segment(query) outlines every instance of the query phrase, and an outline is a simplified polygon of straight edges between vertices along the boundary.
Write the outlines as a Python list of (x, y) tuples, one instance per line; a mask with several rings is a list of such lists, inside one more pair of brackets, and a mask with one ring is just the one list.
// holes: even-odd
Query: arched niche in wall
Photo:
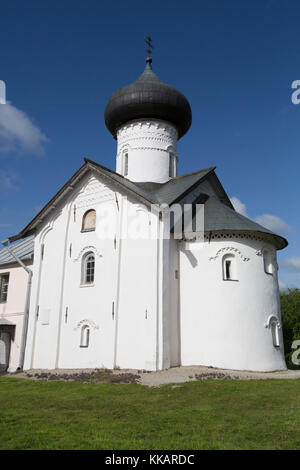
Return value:
[(272, 252), (268, 249), (264, 249), (263, 252), (263, 256), (264, 270), (266, 274), (268, 274), (273, 275), (274, 271), (274, 261)]
[(82, 232), (91, 231), (95, 230), (96, 228), (96, 212), (94, 209), (90, 209), (84, 213), (82, 220), (82, 229), (81, 227)]
[(280, 347), (280, 336), (279, 331), (281, 327), (281, 324), (277, 316), (271, 314), (265, 324), (266, 329), (268, 327), (271, 332), (273, 345), (276, 349)]
[(84, 324), (81, 328), (80, 335), (80, 347), (82, 348), (86, 348), (89, 346), (90, 338), (90, 327), (88, 324)]

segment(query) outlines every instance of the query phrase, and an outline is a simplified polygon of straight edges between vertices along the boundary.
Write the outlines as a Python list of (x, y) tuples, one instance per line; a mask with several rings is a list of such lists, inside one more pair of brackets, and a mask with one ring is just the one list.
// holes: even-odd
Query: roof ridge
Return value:
[[(84, 160), (85, 162), (95, 166), (106, 171), (110, 172), (112, 175), (120, 177), (124, 180), (124, 182), (132, 184), (139, 192), (141, 196), (149, 200), (153, 203), (157, 203), (151, 197), (152, 201), (150, 200), (148, 195), (143, 192), (143, 194), (140, 193), (141, 189), (141, 185), (146, 184), (144, 183), (156, 184), (160, 186), (159, 191), (165, 187), (170, 183), (175, 182), (175, 183), (182, 178), (184, 178), (195, 175), (199, 175), (201, 177), (201, 173), (206, 173), (206, 177), (210, 173), (216, 169), (216, 166), (209, 167), (204, 169), (197, 170), (197, 171), (181, 175), (171, 179), (163, 183), (145, 182), (138, 182), (132, 181), (126, 178), (122, 175), (108, 168), (104, 167), (104, 166), (85, 157)], [(172, 203), (184, 194), (186, 191), (185, 189)], [(190, 187), (188, 187), (187, 190), (188, 191)], [(194, 184), (191, 186), (194, 186), (195, 182)]]
[(115, 171), (100, 164), (96, 162), (85, 157), (84, 156), (84, 160), (86, 163), (90, 163), (95, 165), (105, 170), (105, 171), (109, 171), (109, 172), (118, 176), (124, 179), (125, 179), (124, 176), (119, 173), (115, 172)]
[(213, 167), (210, 167), (193, 172), (181, 175), (178, 176), (173, 178), (167, 182), (165, 184), (174, 180), (177, 180), (183, 177), (195, 175), (201, 172), (210, 171), (212, 171), (216, 169), (216, 166), (211, 166)]
[[(63, 198), (67, 190), (74, 187), (73, 185), (81, 178), (83, 173), (86, 169), (98, 172), (107, 178), (119, 185), (132, 194), (136, 196), (148, 205), (161, 203), (160, 198), (168, 196), (162, 194), (155, 197), (136, 182), (132, 181), (120, 174), (84, 156), (84, 163), (67, 181), (41, 210), (26, 226), (23, 230), (16, 235), (8, 238), (12, 242), (13, 242), (30, 234), (32, 234), (36, 226), (48, 215), (51, 210), (56, 207), (56, 202)], [(181, 189), (180, 193), (175, 195), (175, 199), (169, 201), (169, 204), (172, 204), (189, 192), (198, 184), (200, 180), (204, 178), (216, 168), (215, 166), (207, 169), (199, 170), (195, 172), (179, 176), (161, 184), (158, 193), (162, 190), (163, 187), (167, 188), (167, 192), (178, 185), (175, 184), (182, 179), (187, 178), (193, 175), (198, 175), (194, 182), (189, 182)], [(174, 186), (170, 185), (172, 181), (174, 181)]]
[[(212, 171), (216, 169), (216, 166), (212, 166), (207, 168), (198, 170), (194, 172), (192, 172), (177, 176), (169, 180), (164, 183), (156, 183), (164, 185), (175, 180), (188, 176), (196, 175), (196, 174), (207, 171)], [(86, 163), (90, 163), (95, 165), (103, 169), (124, 179), (128, 180), (128, 179), (119, 173), (96, 162), (92, 160), (85, 157), (84, 156), (84, 160)], [(134, 184), (140, 184), (145, 182), (136, 182), (129, 180), (130, 181)], [(150, 181), (149, 181), (148, 183), (154, 183)]]

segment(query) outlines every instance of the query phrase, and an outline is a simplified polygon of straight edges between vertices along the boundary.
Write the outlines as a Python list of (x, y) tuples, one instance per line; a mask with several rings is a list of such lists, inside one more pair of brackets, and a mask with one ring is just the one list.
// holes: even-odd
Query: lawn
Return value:
[(264, 380), (259, 381), (217, 380), (207, 380), (181, 384), (175, 388), (169, 385), (158, 388), (149, 388), (135, 384), (115, 384), (111, 383), (89, 384), (74, 382), (50, 381), (46, 382), (4, 377), (0, 379), (0, 449), (169, 449), (300, 449), (300, 380)]

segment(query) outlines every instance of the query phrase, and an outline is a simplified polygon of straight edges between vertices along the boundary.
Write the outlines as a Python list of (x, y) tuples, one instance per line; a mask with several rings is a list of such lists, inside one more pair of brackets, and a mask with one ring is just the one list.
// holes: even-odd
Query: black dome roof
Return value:
[(151, 66), (152, 58), (147, 58), (145, 70), (135, 82), (120, 89), (112, 95), (107, 104), (105, 110), (105, 123), (108, 129), (115, 138), (119, 127), (129, 121), (141, 118), (154, 118), (168, 121), (174, 124), (178, 131), (178, 138), (182, 137), (190, 128), (192, 120), (192, 114), (190, 104), (183, 94), (174, 88), (162, 82), (153, 71)]

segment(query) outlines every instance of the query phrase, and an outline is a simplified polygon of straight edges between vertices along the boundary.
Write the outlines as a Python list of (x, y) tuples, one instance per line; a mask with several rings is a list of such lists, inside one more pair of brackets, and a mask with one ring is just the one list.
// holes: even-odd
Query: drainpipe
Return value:
[(113, 368), (117, 367), (118, 342), (119, 324), (119, 316), (120, 294), (120, 275), (122, 251), (122, 230), (123, 224), (124, 200), (122, 196), (121, 197), (120, 205), (116, 194), (116, 202), (117, 208), (119, 212), (119, 227), (118, 236), (119, 240), (117, 258), (116, 279), (117, 277), (116, 289), (115, 293), (116, 298), (115, 303), (115, 320), (114, 345), (114, 349)]
[(23, 263), (9, 246), (8, 247), (9, 239), (2, 241), (2, 244), (6, 249), (13, 257), (17, 262), (28, 274), (28, 278), (26, 296), (24, 311), (24, 315), (22, 331), (21, 344), (20, 356), (19, 361), (19, 365), (18, 369), (23, 371), (24, 360), (26, 341), (28, 321), (29, 311), (30, 296), (32, 280), (33, 272)]

